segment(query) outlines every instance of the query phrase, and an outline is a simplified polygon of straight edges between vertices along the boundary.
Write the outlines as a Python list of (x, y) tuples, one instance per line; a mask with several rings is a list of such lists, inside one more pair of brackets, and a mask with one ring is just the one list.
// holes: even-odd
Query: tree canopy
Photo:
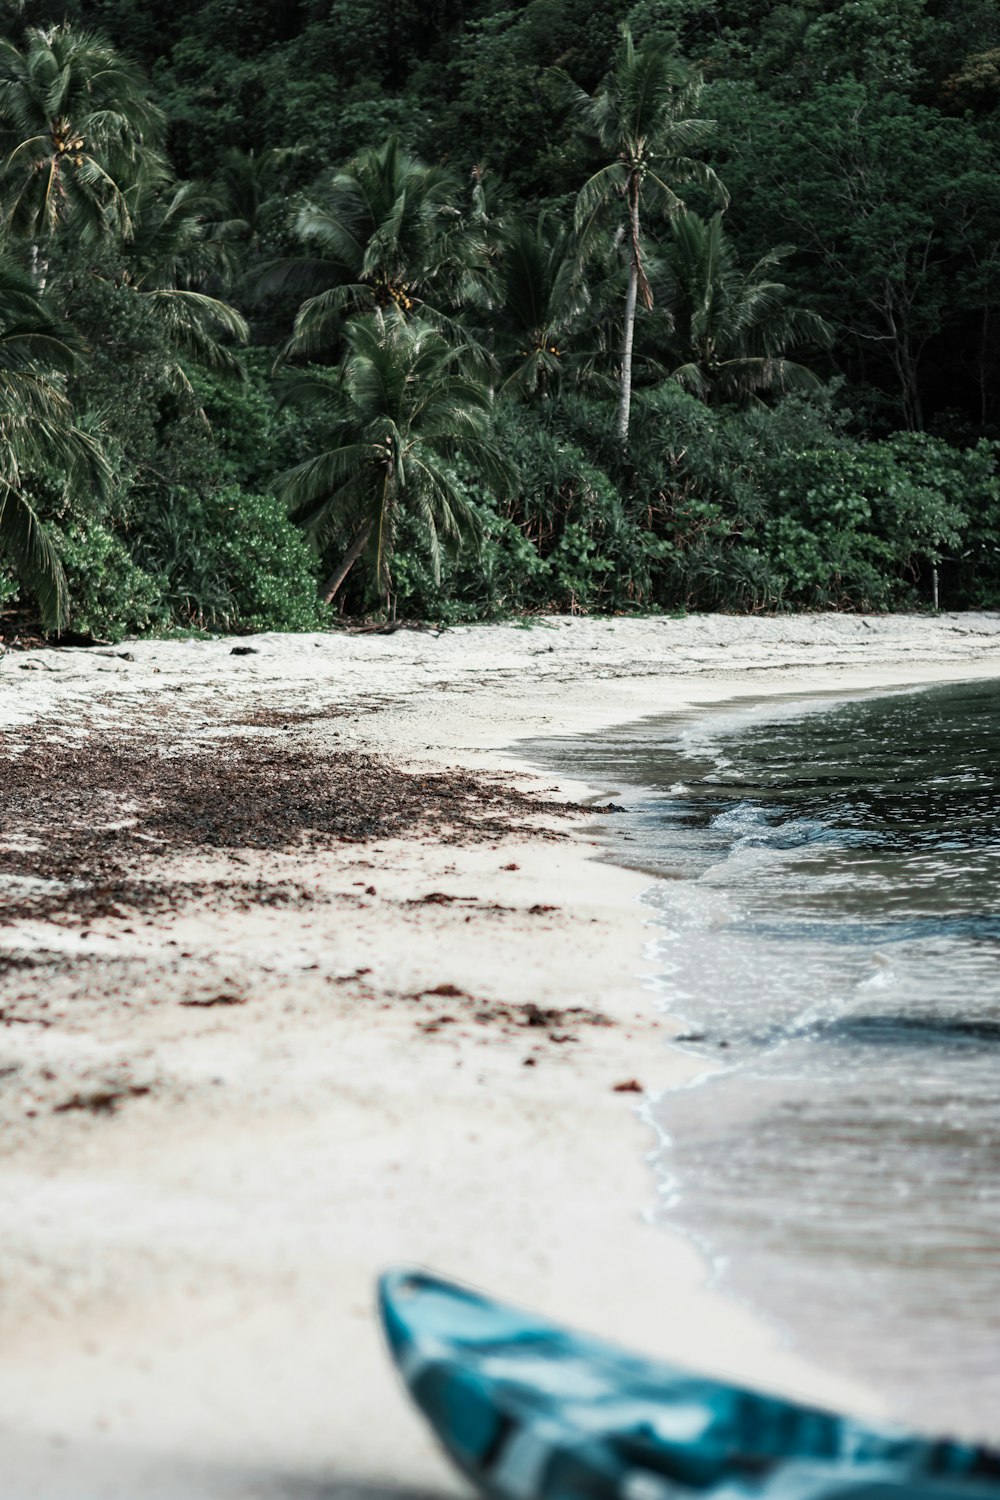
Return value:
[(877, 608), (1000, 603), (998, 316), (1000, 312), (1000, 0), (533, 0), (389, 0), (182, 0), (156, 17), (138, 0), (26, 0), (0, 18), (0, 423), (0, 615), (111, 637), (133, 629), (311, 627), (343, 613), (401, 610), (448, 621), (530, 609)]

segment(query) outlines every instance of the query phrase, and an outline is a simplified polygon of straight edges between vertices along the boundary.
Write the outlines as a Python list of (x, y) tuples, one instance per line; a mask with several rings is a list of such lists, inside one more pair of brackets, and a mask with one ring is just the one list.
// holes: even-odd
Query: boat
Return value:
[(490, 1500), (748, 1500), (975, 1500), (1000, 1500), (1000, 1453), (976, 1445), (922, 1436), (890, 1425), (875, 1425), (654, 1361), (557, 1324), (420, 1269), (399, 1268), (380, 1277), (378, 1302), (387, 1345), (406, 1388), (450, 1458)]

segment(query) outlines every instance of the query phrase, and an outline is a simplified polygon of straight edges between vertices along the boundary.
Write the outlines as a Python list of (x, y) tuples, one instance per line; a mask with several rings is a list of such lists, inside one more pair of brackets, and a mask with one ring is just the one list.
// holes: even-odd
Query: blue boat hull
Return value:
[(466, 1288), (417, 1270), (396, 1270), (380, 1278), (379, 1305), (387, 1342), (407, 1388), (450, 1457), (492, 1500), (679, 1500), (696, 1495), (718, 1500), (903, 1500), (1000, 1500), (1000, 1455), (972, 1445), (928, 1439), (736, 1387), (643, 1358), (484, 1297)]

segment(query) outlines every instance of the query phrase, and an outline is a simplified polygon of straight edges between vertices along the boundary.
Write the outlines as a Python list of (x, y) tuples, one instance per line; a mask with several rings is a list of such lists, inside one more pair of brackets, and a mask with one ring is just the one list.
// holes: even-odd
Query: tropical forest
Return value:
[(234, 0), (27, 0), (5, 5), (0, 30), (0, 635), (112, 641), (143, 633), (319, 630), (345, 621), (450, 623), (568, 613), (1000, 608), (1000, 0)]

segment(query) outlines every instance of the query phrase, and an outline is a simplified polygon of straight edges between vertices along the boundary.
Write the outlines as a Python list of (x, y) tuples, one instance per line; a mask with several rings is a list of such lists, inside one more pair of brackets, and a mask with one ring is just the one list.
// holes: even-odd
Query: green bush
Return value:
[(981, 440), (974, 445), (960, 450), (937, 446), (938, 466), (934, 472), (934, 483), (945, 488), (967, 519), (960, 541), (951, 554), (942, 559), (940, 603), (947, 608), (997, 608), (1000, 603), (1000, 442)]
[(141, 522), (135, 552), (146, 568), (164, 576), (164, 598), (174, 623), (212, 630), (251, 632), (270, 630), (298, 631), (319, 629), (329, 621), (316, 596), (316, 558), (299, 530), (292, 525), (279, 502), (271, 495), (248, 493), (230, 485), (204, 495), (182, 488), (173, 489)]
[(643, 519), (648, 533), (647, 552), (654, 547), (651, 603), (661, 608), (758, 610), (780, 606), (784, 582), (767, 548), (761, 546), (756, 532), (764, 516), (775, 456), (785, 453), (790, 442), (820, 435), (834, 442), (829, 413), (814, 404), (793, 397), (771, 409), (730, 410), (709, 408), (669, 381), (635, 402), (628, 454), (619, 478), (632, 514)]
[(427, 540), (420, 523), (411, 514), (400, 517), (399, 539), (393, 565), (396, 606), (400, 614), (452, 624), (500, 618), (532, 608), (533, 585), (547, 574), (547, 566), (535, 547), (508, 518), (498, 515), (489, 497), (480, 493), (472, 503), (482, 530), (479, 552), (467, 550), (457, 556), (441, 556), (440, 577), (436, 581)]
[(152, 574), (136, 563), (121, 539), (99, 522), (83, 524), (70, 521), (63, 527), (51, 526), (50, 532), (66, 573), (70, 599), (70, 629), (116, 642), (126, 635), (136, 635), (164, 629), (169, 623), (170, 617), (164, 598), (164, 580)]
[(14, 574), (4, 567), (0, 567), (0, 610), (6, 604), (10, 603), (17, 599), (21, 591), (21, 587)]
[(560, 410), (540, 421), (537, 410), (513, 405), (501, 408), (496, 422), (503, 446), (517, 464), (520, 480), (513, 498), (499, 503), (466, 475), (466, 490), (475, 505), (482, 532), (479, 552), (464, 552), (444, 565), (439, 586), (434, 586), (419, 529), (413, 522), (403, 533), (394, 566), (398, 607), (436, 619), (484, 618), (541, 610), (580, 612), (627, 609), (648, 605), (651, 583), (650, 567), (659, 554), (660, 544), (628, 511), (612, 478), (572, 436)]
[[(629, 448), (623, 453), (609, 405), (569, 394), (546, 410), (517, 405), (501, 409), (497, 422), (505, 446), (519, 464), (520, 482), (516, 498), (499, 509), (486, 495), (478, 495), (484, 535), (481, 555), (449, 566), (435, 590), (419, 560), (419, 535), (411, 534), (400, 578), (399, 603), (436, 618), (468, 618), (529, 610), (733, 609), (754, 610), (805, 602), (814, 574), (835, 569), (847, 538), (831, 538), (803, 517), (769, 532), (770, 498), (794, 448), (817, 442), (833, 455), (849, 448), (827, 403), (790, 398), (772, 409), (712, 410), (669, 382), (636, 397)], [(783, 566), (781, 552), (791, 548), (791, 566)]]
[(968, 517), (955, 493), (956, 472), (962, 468), (962, 455), (937, 439), (917, 434), (898, 434), (884, 442), (853, 445), (852, 449), (820, 449), (787, 455), (774, 464), (769, 516), (760, 529), (761, 546), (772, 556), (785, 581), (783, 596), (787, 602), (814, 607), (881, 609), (920, 601), (917, 586), (923, 574), (940, 562), (946, 549), (958, 548)]
[(790, 398), (769, 409), (710, 409), (669, 383), (636, 399), (629, 448), (623, 455), (608, 407), (570, 396), (543, 414), (522, 405), (501, 411), (498, 426), (522, 473), (517, 498), (501, 507), (474, 488), (483, 528), (482, 553), (450, 562), (435, 586), (415, 526), (406, 535), (398, 569), (398, 605), (437, 619), (473, 619), (532, 610), (731, 609), (823, 608), (884, 610), (930, 603), (932, 567), (940, 570), (942, 602), (952, 607), (994, 605), (1000, 593), (1000, 444), (984, 442), (963, 451), (925, 434), (900, 433), (878, 443), (845, 438), (828, 402)]

